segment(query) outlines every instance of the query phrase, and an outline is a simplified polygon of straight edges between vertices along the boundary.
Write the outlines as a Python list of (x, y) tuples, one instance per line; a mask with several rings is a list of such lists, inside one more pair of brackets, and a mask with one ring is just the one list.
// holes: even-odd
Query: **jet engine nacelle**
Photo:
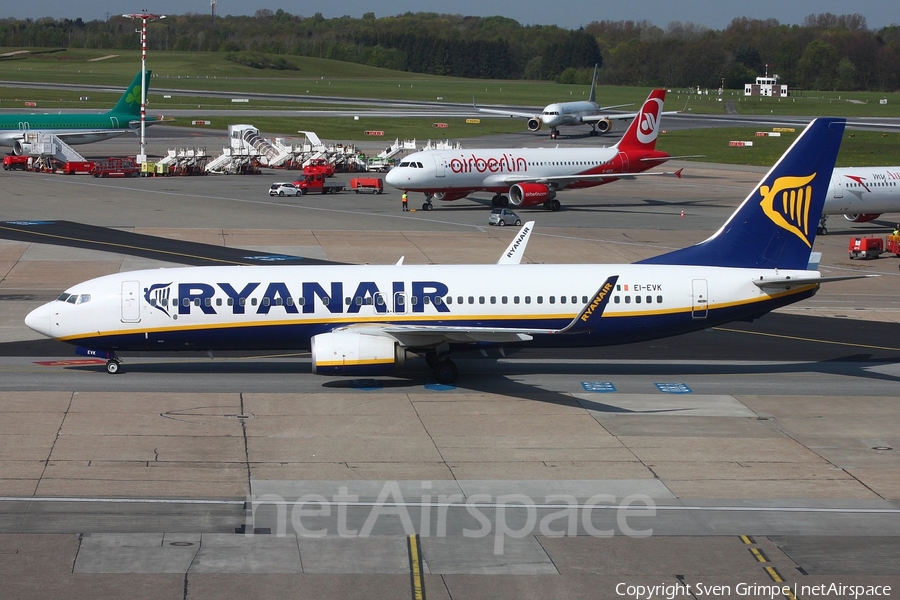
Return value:
[(509, 191), (509, 203), (514, 206), (520, 207), (529, 207), (539, 205), (555, 198), (556, 192), (549, 189), (546, 185), (534, 183), (520, 183), (512, 186)]
[(468, 196), (468, 192), (437, 192), (433, 195), (433, 199), (441, 201), (451, 201), (460, 199), (464, 198)]
[(881, 216), (879, 212), (878, 214), (844, 214), (844, 218), (850, 222), (861, 223), (869, 222)]
[(337, 331), (314, 336), (311, 340), (312, 373), (317, 374), (363, 374), (386, 373), (405, 362), (406, 352), (394, 339), (385, 336), (369, 335), (352, 331)]
[(13, 147), (13, 154), (17, 156), (22, 156), (25, 152), (24, 146), (23, 144), (23, 140), (19, 139), (20, 140), (15, 140)]
[(529, 131), (540, 131), (542, 123), (541, 118), (533, 117), (527, 120), (527, 127)]
[(612, 128), (612, 122), (608, 119), (603, 119), (598, 121), (596, 125), (597, 130), (601, 133), (605, 133), (609, 132)]

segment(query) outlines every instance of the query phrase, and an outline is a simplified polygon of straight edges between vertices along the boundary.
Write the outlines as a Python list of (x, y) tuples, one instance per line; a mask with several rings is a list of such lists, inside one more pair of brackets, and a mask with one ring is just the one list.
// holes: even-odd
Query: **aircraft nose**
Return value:
[(31, 311), (25, 318), (25, 325), (36, 332), (48, 337), (53, 337), (51, 333), (50, 322), (51, 312), (49, 303), (41, 306)]
[(393, 187), (398, 187), (401, 183), (402, 178), (400, 174), (396, 168), (389, 170), (385, 177), (385, 182), (389, 185)]

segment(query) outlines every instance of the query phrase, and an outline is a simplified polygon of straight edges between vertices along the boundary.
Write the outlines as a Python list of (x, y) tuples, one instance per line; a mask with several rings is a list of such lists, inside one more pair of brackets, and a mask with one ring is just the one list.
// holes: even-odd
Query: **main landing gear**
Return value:
[(543, 205), (546, 209), (555, 212), (560, 210), (561, 206), (560, 202), (554, 199), (546, 202)]
[(503, 208), (508, 207), (509, 203), (508, 197), (498, 193), (493, 196), (491, 201), (492, 203), (492, 207), (501, 207)]
[(432, 369), (437, 383), (448, 385), (453, 384), (456, 380), (458, 376), (458, 369), (454, 363), (447, 354), (439, 354), (435, 351), (425, 353), (425, 359), (427, 363)]

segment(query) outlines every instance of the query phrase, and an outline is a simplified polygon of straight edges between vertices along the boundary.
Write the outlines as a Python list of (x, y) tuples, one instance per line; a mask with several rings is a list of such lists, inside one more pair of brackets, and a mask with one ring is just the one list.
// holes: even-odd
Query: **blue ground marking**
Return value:
[(457, 389), (455, 385), (450, 385), (434, 383), (435, 384), (426, 384), (423, 386), (427, 389), (435, 391), (446, 391), (453, 390)]
[(617, 390), (615, 386), (612, 382), (592, 382), (582, 381), (581, 384), (584, 390), (588, 392), (603, 393), (616, 392)]
[(677, 394), (681, 394), (692, 393), (692, 391), (686, 384), (682, 383), (655, 383), (660, 392), (667, 393)]

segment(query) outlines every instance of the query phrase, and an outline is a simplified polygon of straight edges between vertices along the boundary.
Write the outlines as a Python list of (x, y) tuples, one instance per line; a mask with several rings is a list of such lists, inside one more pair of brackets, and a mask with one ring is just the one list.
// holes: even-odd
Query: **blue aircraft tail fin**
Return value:
[[(121, 114), (126, 114), (139, 116), (142, 96), (142, 73), (139, 71), (129, 86), (125, 91), (111, 112)], [(152, 71), (147, 70), (146, 74), (148, 85), (149, 89), (149, 82)]]
[(722, 227), (713, 236), (696, 245), (642, 261), (641, 264), (661, 264), (807, 270), (811, 252), (845, 125), (845, 119), (820, 118), (812, 121)]

